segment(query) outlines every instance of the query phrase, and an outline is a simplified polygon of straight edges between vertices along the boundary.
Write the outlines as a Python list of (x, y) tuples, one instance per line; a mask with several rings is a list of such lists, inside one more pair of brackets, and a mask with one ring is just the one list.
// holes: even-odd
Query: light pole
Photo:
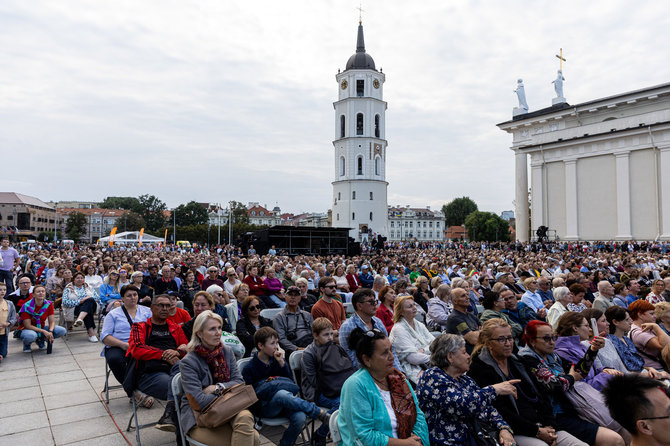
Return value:
[(229, 234), (228, 243), (231, 247), (232, 245), (232, 231), (233, 217), (232, 206), (232, 202), (233, 201), (229, 202), (229, 220), (228, 218)]
[(220, 245), (221, 243), (220, 239), (221, 237), (221, 207), (220, 202), (217, 207), (218, 223), (218, 230), (217, 245)]
[(56, 213), (55, 220), (54, 233), (55, 231), (54, 238), (54, 243), (57, 243), (58, 241), (58, 201), (56, 204)]
[(176, 246), (176, 208), (174, 208), (173, 211), (173, 246)]

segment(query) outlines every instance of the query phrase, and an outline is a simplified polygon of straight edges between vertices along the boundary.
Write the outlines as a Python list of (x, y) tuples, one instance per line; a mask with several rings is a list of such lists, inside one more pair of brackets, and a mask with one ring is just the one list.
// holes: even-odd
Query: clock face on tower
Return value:
[(348, 85), (348, 84), (347, 80), (342, 80), (340, 86), (342, 90), (343, 90), (347, 89)]
[(380, 83), (378, 79), (374, 79), (373, 82), (373, 86), (376, 90), (377, 89), (380, 87)]

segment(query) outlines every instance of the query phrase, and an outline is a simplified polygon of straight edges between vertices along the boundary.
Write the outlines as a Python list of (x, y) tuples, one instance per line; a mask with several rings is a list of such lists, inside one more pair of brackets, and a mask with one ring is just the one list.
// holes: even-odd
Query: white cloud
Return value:
[[(155, 194), (172, 206), (189, 200), (226, 202), (232, 199), (281, 205), (287, 211), (325, 211), (331, 203), (333, 108), (338, 89), (334, 77), (355, 49), (358, 1), (231, 2), (209, 1), (71, 1), (3, 2), (0, 6), (0, 109), (4, 188), (48, 199), (101, 199), (108, 195)], [(484, 209), (498, 211), (512, 208), (514, 177), (510, 138), (494, 125), (511, 118), (516, 78), (523, 77), (531, 110), (550, 106), (559, 46), (567, 57), (565, 93), (572, 104), (669, 81), (670, 73), (664, 36), (670, 24), (667, 6), (662, 2), (645, 1), (543, 2), (451, 2), (425, 1), (411, 6), (399, 0), (369, 1), (364, 7), (366, 48), (388, 77), (384, 90), (389, 106), (387, 116), (389, 204), (439, 206), (455, 197), (469, 195)]]

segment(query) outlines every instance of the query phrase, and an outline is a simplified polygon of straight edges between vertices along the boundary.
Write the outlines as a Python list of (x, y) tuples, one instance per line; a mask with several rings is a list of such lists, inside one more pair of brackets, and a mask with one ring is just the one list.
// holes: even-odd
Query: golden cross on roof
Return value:
[(365, 11), (362, 8), (362, 1), (359, 5), (359, 7), (355, 8), (359, 10), (359, 24), (362, 24), (362, 13)]
[(564, 57), (563, 59), (562, 50), (562, 48), (560, 48), (560, 50), (559, 54), (555, 55), (558, 59), (559, 57), (559, 68), (562, 72), (562, 62), (567, 61)]

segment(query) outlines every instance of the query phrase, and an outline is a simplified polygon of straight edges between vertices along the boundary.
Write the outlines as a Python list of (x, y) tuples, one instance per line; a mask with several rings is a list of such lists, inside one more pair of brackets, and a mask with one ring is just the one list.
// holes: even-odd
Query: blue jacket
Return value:
[[(342, 440), (341, 445), (348, 446), (357, 445), (356, 441), (363, 446), (386, 446), (392, 434), (390, 418), (379, 390), (367, 369), (360, 369), (345, 381), (341, 395), (338, 424)], [(419, 406), (416, 396), (410, 387), (413, 400), (417, 410), (417, 418), (414, 426), (413, 433), (421, 438), (423, 446), (429, 446), (428, 429), (424, 415)]]
[(374, 276), (372, 274), (368, 273), (360, 273), (359, 275), (359, 279), (363, 286), (363, 287), (371, 289), (373, 285), (374, 280)]
[(104, 282), (99, 289), (99, 293), (102, 303), (106, 305), (112, 300), (117, 300), (122, 298), (119, 292), (114, 293), (114, 287)]

